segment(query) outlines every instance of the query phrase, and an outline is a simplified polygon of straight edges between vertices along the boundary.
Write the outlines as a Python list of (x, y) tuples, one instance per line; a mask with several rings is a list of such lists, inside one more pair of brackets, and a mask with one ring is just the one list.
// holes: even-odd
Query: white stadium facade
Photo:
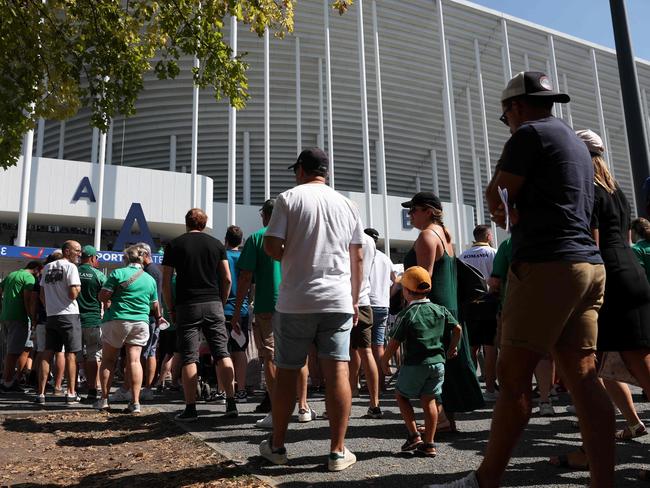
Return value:
[[(246, 52), (251, 99), (244, 110), (234, 113), (225, 101), (216, 102), (208, 89), (198, 94), (198, 137), (195, 152), (200, 191), (197, 203), (208, 206), (213, 232), (221, 238), (228, 223), (237, 223), (248, 233), (260, 225), (256, 210), (263, 200), (293, 186), (293, 174), (286, 169), (301, 149), (320, 144), (332, 155), (335, 188), (358, 201), (365, 224), (375, 226), (384, 237), (386, 221), (394, 255), (400, 255), (415, 237), (398, 204), (419, 189), (436, 191), (446, 203), (449, 225), (463, 248), (471, 242), (471, 227), (488, 219), (482, 196), (509, 131), (499, 120), (501, 91), (512, 74), (525, 70), (543, 71), (573, 99), (569, 105), (557, 107), (556, 114), (576, 129), (590, 128), (604, 136), (609, 165), (632, 203), (634, 194), (615, 51), (463, 0), (357, 0), (343, 17), (327, 7), (329, 0), (300, 0), (297, 5), (294, 34), (282, 40), (260, 38), (240, 26), (236, 35), (238, 53)], [(156, 238), (166, 239), (182, 231), (182, 216), (191, 203), (192, 172), (193, 148), (193, 89), (190, 69), (194, 60), (185, 58), (179, 78), (160, 82), (151, 72), (138, 99), (136, 116), (115, 119), (107, 136), (106, 174), (121, 174), (110, 166), (143, 169), (136, 184), (128, 177), (104, 178), (104, 193), (116, 201), (151, 201), (150, 205), (178, 206), (163, 210), (143, 207)], [(90, 126), (87, 110), (64, 122), (44, 121), (35, 133), (33, 166), (76, 164), (96, 189), (99, 184), (97, 168), (99, 139)], [(49, 218), (92, 230), (97, 204), (83, 201), (84, 211), (62, 210), (61, 206), (72, 205), (70, 195), (61, 193), (62, 204), (44, 205), (32, 184), (29, 193), (28, 224), (48, 224)], [(650, 61), (636, 59), (646, 131), (649, 136)], [(117, 229), (124, 208), (102, 208), (103, 229)], [(19, 207), (18, 197), (1, 209), (3, 223), (16, 223)], [(174, 198), (154, 198), (157, 193), (168, 194), (159, 171), (178, 173), (170, 181), (176, 192)], [(227, 39), (233, 40), (232, 22), (226, 30)], [(21, 177), (15, 176), (12, 185), (20, 185)], [(22, 162), (14, 171), (22, 174)]]

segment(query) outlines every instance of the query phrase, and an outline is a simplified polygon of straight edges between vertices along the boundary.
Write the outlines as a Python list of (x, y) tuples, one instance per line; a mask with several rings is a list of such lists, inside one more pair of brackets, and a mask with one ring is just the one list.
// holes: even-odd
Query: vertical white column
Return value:
[(320, 148), (324, 148), (324, 117), (323, 82), (323, 64), (322, 59), (320, 56), (318, 59), (318, 79), (319, 95), (318, 99), (319, 103), (319, 132), (317, 138), (317, 146)]
[(390, 235), (388, 209), (387, 184), (385, 157), (385, 141), (384, 132), (383, 109), (380, 54), (379, 47), (379, 36), (378, 29), (376, 0), (372, 1), (372, 11), (374, 42), (376, 85), (378, 124), (378, 132), (379, 138), (375, 146), (375, 152), (378, 164), (377, 172), (378, 178), (378, 189), (382, 196), (383, 210), (384, 236), (384, 251), (386, 255), (390, 257)]
[(370, 227), (374, 227), (373, 215), (370, 156), (368, 120), (367, 93), (366, 77), (365, 54), (365, 39), (363, 13), (363, 0), (358, 0), (357, 5), (357, 20), (358, 52), (359, 72), (362, 125), (362, 135), (364, 170), (364, 181), (366, 205), (366, 224)]
[(437, 0), (439, 35), (439, 43), (442, 61), (443, 81), (443, 94), (444, 116), (446, 136), (447, 154), (449, 169), (451, 199), (456, 213), (455, 220), (456, 225), (455, 234), (456, 244), (459, 251), (463, 246), (463, 222), (462, 207), (459, 196), (457, 155), (455, 148), (454, 136), (456, 132), (454, 125), (454, 117), (452, 111), (453, 101), (452, 97), (451, 76), (451, 71), (446, 47), (447, 45), (445, 34), (444, 25), (443, 7), (442, 0)]
[(524, 70), (526, 71), (530, 71), (530, 66), (528, 54), (527, 52), (524, 52)]
[[(236, 211), (236, 135), (237, 137), (236, 121), (237, 113), (235, 108), (229, 104), (229, 132), (228, 155), (228, 202), (227, 204), (228, 208), (227, 225), (235, 225), (236, 217), (235, 213)], [(237, 55), (237, 20), (235, 16), (231, 16), (230, 35), (230, 42), (232, 51), (231, 60)]]
[[(547, 59), (545, 63), (545, 70), (546, 74), (551, 73), (551, 65), (549, 60)], [(559, 116), (559, 114), (557, 108), (559, 104), (553, 104), (552, 108), (552, 112), (553, 116)]]
[(270, 197), (270, 34), (267, 26), (264, 35), (264, 198), (266, 202)]
[[(618, 92), (619, 103), (621, 108), (621, 113), (623, 124), (623, 132), (625, 144), (626, 156), (628, 164), (628, 169), (631, 176), (633, 172), (627, 132), (627, 127), (625, 117), (625, 113), (622, 95), (621, 89)], [(632, 200), (636, 202), (636, 190), (633, 180), (632, 183)], [(636, 210), (635, 206), (632, 206), (632, 212), (636, 214)], [(607, 147), (607, 151), (611, 151), (611, 148)]]
[(169, 172), (176, 172), (177, 143), (177, 135), (170, 135), (169, 146)]
[[(567, 119), (566, 117), (566, 121), (573, 129), (573, 121), (572, 116), (571, 105), (570, 103), (565, 105), (566, 113)], [(562, 81), (563, 89), (564, 93), (569, 93), (568, 81), (566, 73), (562, 73)]]
[[(590, 51), (592, 62), (593, 76), (595, 88), (595, 95), (597, 107), (597, 110), (599, 121), (600, 134), (604, 141), (606, 140), (606, 128), (601, 93), (598, 71), (596, 54), (595, 49), (591, 48)], [(604, 156), (609, 169), (612, 170), (612, 166), (610, 162), (609, 149), (608, 146)]]
[(438, 196), (440, 195), (438, 169), (437, 154), (435, 149), (430, 149), (430, 156), (432, 171), (432, 192)]
[(508, 32), (506, 19), (502, 18), (500, 22), (501, 23), (502, 37), (502, 59), (504, 71), (504, 77), (506, 84), (512, 77), (511, 59), (510, 57)]
[[(489, 144), (489, 139), (486, 106), (484, 91), (484, 86), (482, 72), (480, 52), (478, 39), (474, 38), (474, 42), (476, 73), (477, 71), (478, 84), (480, 107), (481, 123), (483, 135), (485, 168), (486, 170), (486, 188), (490, 181), (492, 176), (491, 160)], [(496, 224), (491, 222), (492, 233), (494, 242), (494, 245), (497, 245), (497, 239)], [(528, 57), (525, 53), (525, 62), (528, 63)]]
[(63, 121), (60, 121), (59, 134), (58, 151), (57, 158), (59, 159), (63, 159), (64, 157), (65, 131), (66, 124), (65, 120), (61, 120)]
[(295, 37), (295, 65), (296, 77), (295, 81), (296, 109), (296, 139), (297, 155), (302, 151), (302, 137), (301, 114), (301, 70), (300, 47), (300, 41), (299, 37)]
[(96, 212), (94, 235), (94, 247), (99, 250), (101, 247), (101, 234), (102, 228), (103, 206), (104, 184), (105, 169), (106, 155), (107, 135), (106, 133), (102, 131), (99, 136), (99, 179), (97, 191)]
[(470, 146), (474, 177), (475, 203), (477, 215), (477, 220), (480, 224), (484, 222), (484, 207), (482, 195), (481, 172), (478, 158), (476, 152), (473, 115), (471, 103), (471, 94), (469, 84), (466, 88), (467, 109), (469, 126)]
[(93, 164), (97, 163), (98, 148), (99, 140), (99, 131), (97, 128), (93, 127), (92, 132), (91, 153), (90, 162)]
[(113, 145), (113, 121), (111, 118), (109, 125), (107, 136), (106, 147), (106, 165), (112, 165)]
[(415, 188), (415, 192), (418, 193), (421, 191), (421, 178), (419, 174), (417, 175), (416, 175), (414, 180)]
[[(198, 197), (197, 193), (198, 181), (197, 171), (198, 163), (198, 126), (199, 104), (199, 89), (198, 85), (194, 84), (193, 89), (192, 122), (191, 151), (191, 160), (190, 164), (191, 170), (191, 207), (196, 208), (198, 204)], [(199, 69), (199, 60), (195, 56), (193, 63), (194, 68)]]
[(243, 201), (244, 205), (251, 205), (251, 183), (250, 160), (250, 132), (245, 130), (243, 141)]
[(22, 247), (26, 246), (26, 236), (29, 198), (31, 181), (32, 159), (34, 134), (34, 130), (30, 128), (25, 135), (23, 145), (23, 168), (21, 182), (21, 189), (18, 224), (17, 235), (15, 245)]
[(37, 131), (37, 138), (36, 151), (35, 156), (39, 158), (43, 156), (44, 143), (44, 139), (45, 121), (43, 118), (39, 118), (38, 122)]
[(327, 101), (327, 121), (328, 143), (327, 153), (328, 153), (330, 165), (329, 172), (329, 183), (332, 188), (335, 188), (334, 155), (332, 102), (331, 71), (330, 44), (329, 17), (329, 0), (323, 0), (324, 12), (325, 53), (325, 70)]
[[(120, 161), (120, 165), (123, 165), (124, 157), (125, 134), (126, 119), (127, 118), (123, 116), (122, 118), (123, 122), (122, 127), (121, 148)], [(198, 115), (198, 110), (197, 112), (197, 117)]]
[(642, 99), (643, 103), (643, 107), (645, 111), (645, 124), (647, 141), (650, 146), (650, 107), (648, 104), (648, 100), (646, 90), (645, 88), (641, 90)]
[[(560, 87), (560, 84), (557, 66), (556, 55), (554, 44), (554, 40), (553, 36), (549, 34), (547, 37), (549, 54), (550, 57), (551, 73), (554, 89), (559, 91)], [(554, 104), (554, 107), (556, 107), (557, 113), (560, 118), (563, 118), (563, 111), (562, 104)]]

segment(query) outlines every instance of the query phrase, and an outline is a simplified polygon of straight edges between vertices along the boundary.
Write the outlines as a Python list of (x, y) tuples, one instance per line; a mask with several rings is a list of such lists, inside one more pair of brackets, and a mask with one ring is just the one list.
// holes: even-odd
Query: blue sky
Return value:
[[(590, 41), (609, 47), (615, 48), (610, 12), (609, 0), (544, 0), (540, 1), (522, 0), (470, 0), (475, 3)], [(629, 24), (635, 56), (650, 60), (650, 31), (648, 24), (650, 20), (650, 0), (626, 0)]]

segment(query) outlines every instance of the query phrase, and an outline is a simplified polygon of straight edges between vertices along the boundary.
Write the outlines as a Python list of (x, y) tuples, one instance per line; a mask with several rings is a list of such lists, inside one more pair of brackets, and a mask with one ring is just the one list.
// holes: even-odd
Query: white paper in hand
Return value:
[(239, 347), (243, 347), (246, 341), (246, 338), (244, 334), (240, 331), (239, 335), (234, 329), (232, 329), (230, 334), (233, 339), (237, 343)]
[(505, 228), (506, 232), (510, 232), (509, 211), (508, 196), (508, 192), (507, 188), (498, 187), (498, 193), (502, 202), (504, 206), (505, 216)]
[(169, 328), (171, 324), (165, 319), (163, 318), (161, 318), (158, 324), (159, 330), (163, 331)]

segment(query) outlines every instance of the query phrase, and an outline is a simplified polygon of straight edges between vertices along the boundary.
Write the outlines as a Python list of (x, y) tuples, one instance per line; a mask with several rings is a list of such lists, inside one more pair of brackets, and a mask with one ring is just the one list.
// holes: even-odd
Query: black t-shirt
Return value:
[(591, 234), (590, 224), (594, 201), (594, 177), (591, 156), (584, 143), (577, 137), (572, 129), (560, 119), (551, 116), (523, 124), (506, 142), (497, 169), (526, 178), (514, 204), (519, 212), (519, 223), (512, 226), (513, 261), (544, 262), (560, 260), (577, 262), (602, 263), (599, 251)]
[(628, 237), (631, 221), (631, 208), (625, 196), (618, 186), (613, 194), (609, 194), (601, 185), (595, 185), (595, 200), (591, 223), (591, 228), (599, 230), (599, 245), (600, 249), (618, 248), (629, 248)]
[(219, 262), (227, 259), (225, 248), (221, 242), (209, 235), (202, 232), (189, 232), (174, 239), (166, 246), (163, 259), (163, 265), (175, 268), (177, 274), (176, 289), (176, 304), (190, 304), (221, 300), (219, 283), (221, 278), (218, 272), (218, 266)]

